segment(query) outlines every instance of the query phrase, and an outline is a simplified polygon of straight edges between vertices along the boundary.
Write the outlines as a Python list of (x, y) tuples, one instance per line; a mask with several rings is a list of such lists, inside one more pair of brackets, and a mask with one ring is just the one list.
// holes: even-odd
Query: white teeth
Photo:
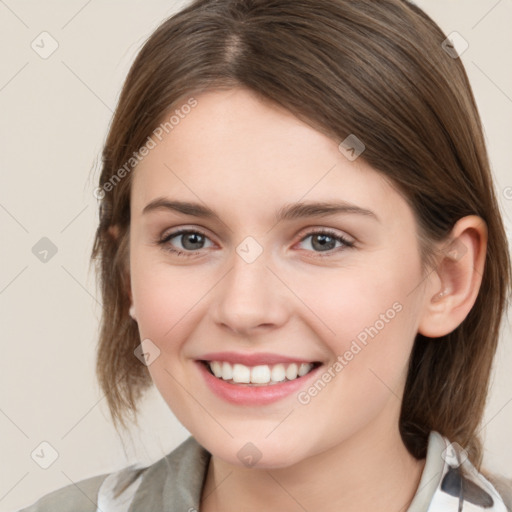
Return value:
[(274, 365), (271, 371), (271, 379), (276, 382), (280, 382), (285, 380), (286, 378), (286, 372), (285, 368), (283, 364), (276, 364), (278, 365)]
[(233, 371), (232, 366), (228, 363), (223, 361), (222, 366), (222, 373), (221, 378), (224, 380), (231, 380), (233, 377)]
[(298, 372), (298, 376), (301, 377), (307, 374), (311, 370), (312, 366), (313, 365), (309, 364), (302, 363), (299, 368)]
[(226, 381), (233, 381), (234, 383), (257, 384), (271, 384), (280, 382), (294, 380), (307, 374), (312, 370), (314, 364), (308, 363), (301, 363), (299, 367), (295, 362), (287, 365), (282, 364), (268, 365), (261, 365), (250, 367), (240, 364), (231, 364), (227, 362), (211, 361), (208, 364), (212, 372), (216, 377)]
[(222, 365), (221, 363), (217, 361), (213, 361), (210, 365), (212, 371), (217, 378), (221, 378), (223, 374)]
[[(232, 378), (234, 382), (239, 383), (251, 383), (251, 371), (249, 367), (239, 364), (234, 364), (233, 367)], [(223, 363), (226, 364), (228, 363)]]
[(270, 383), (271, 373), (270, 368), (266, 365), (256, 366), (251, 368), (250, 375), (250, 380), (252, 383), (265, 384)]
[(286, 370), (286, 376), (288, 380), (293, 380), (297, 378), (298, 372), (298, 368), (297, 364), (293, 363), (291, 364), (290, 364)]

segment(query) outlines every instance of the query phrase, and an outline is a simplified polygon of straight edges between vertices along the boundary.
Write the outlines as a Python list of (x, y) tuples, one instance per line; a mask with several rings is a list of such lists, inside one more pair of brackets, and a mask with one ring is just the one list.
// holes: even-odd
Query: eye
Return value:
[[(164, 250), (175, 254), (179, 256), (190, 256), (196, 254), (199, 250), (204, 248), (205, 241), (210, 239), (203, 233), (196, 230), (182, 229), (168, 234), (158, 241), (158, 244), (162, 245)], [(174, 247), (170, 242), (176, 237), (180, 242), (183, 250)]]
[(318, 230), (312, 231), (307, 234), (301, 239), (301, 243), (310, 238), (311, 238), (309, 245), (313, 248), (314, 252), (326, 252), (329, 254), (324, 255), (322, 254), (318, 256), (322, 257), (332, 255), (333, 251), (337, 254), (338, 250), (334, 251), (337, 242), (343, 247), (349, 248), (354, 246), (354, 242), (351, 242), (341, 235), (333, 231), (325, 229), (320, 229)]
[[(198, 254), (200, 250), (205, 248), (205, 241), (210, 241), (208, 237), (200, 231), (188, 229), (183, 229), (167, 234), (157, 242), (164, 250), (181, 257), (186, 257)], [(319, 229), (308, 233), (301, 239), (300, 244), (311, 237), (310, 246), (314, 252), (329, 253), (324, 255), (320, 253), (320, 257), (328, 256), (338, 252), (336, 249), (336, 243), (342, 244), (337, 249), (354, 247), (354, 243), (333, 231), (325, 229)], [(178, 239), (182, 247), (177, 249), (171, 242), (174, 239)]]

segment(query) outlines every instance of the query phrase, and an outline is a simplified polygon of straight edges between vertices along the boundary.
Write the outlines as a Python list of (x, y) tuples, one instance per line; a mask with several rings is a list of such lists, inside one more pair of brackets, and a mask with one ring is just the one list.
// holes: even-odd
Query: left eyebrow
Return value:
[(310, 217), (319, 217), (340, 214), (356, 214), (373, 218), (375, 220), (380, 222), (378, 216), (372, 211), (344, 201), (337, 202), (312, 202), (292, 203), (284, 206), (277, 211), (275, 217), (276, 223), (285, 220), (292, 220)]
[[(276, 212), (274, 218), (276, 223), (283, 221), (289, 221), (303, 218), (328, 216), (338, 214), (356, 214), (372, 218), (380, 223), (380, 218), (372, 211), (344, 201), (337, 202), (306, 202), (286, 204)], [(212, 219), (220, 221), (220, 217), (210, 208), (201, 204), (192, 202), (172, 200), (164, 197), (160, 197), (152, 201), (144, 207), (142, 214), (161, 209), (169, 210), (195, 217)]]

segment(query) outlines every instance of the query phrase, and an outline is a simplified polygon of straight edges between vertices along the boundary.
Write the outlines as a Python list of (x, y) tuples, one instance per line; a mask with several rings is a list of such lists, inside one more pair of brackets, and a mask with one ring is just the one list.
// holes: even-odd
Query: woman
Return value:
[(479, 118), (468, 80), (456, 51), (436, 24), (414, 5), (401, 0), (198, 0), (163, 23), (143, 46), (127, 77), (103, 152), (103, 167), (96, 195), (101, 199), (100, 220), (92, 255), (99, 263), (104, 308), (97, 363), (98, 376), (116, 425), (125, 426), (127, 413), (135, 413), (142, 391), (153, 384), (192, 436), (173, 452), (147, 468), (135, 467), (89, 479), (47, 495), (26, 511), (61, 510), (202, 510), (377, 510), (388, 511), (511, 510), (510, 484), (483, 470), (479, 431), (500, 324), (511, 284), (506, 238), (495, 196)]

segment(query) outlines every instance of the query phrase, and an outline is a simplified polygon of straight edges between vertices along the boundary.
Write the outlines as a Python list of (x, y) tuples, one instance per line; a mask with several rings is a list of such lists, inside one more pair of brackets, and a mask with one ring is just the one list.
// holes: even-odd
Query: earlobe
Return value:
[(107, 230), (109, 234), (110, 235), (115, 239), (117, 239), (119, 235), (119, 229), (118, 225), (111, 225)]
[(449, 334), (461, 324), (469, 313), (475, 302), (481, 285), (485, 262), (487, 241), (487, 228), (485, 222), (479, 216), (468, 216), (459, 220), (455, 225), (450, 235), (450, 243), (442, 249), (438, 262), (425, 288), (425, 298), (422, 317), (418, 326), (418, 332), (425, 336), (435, 338)]
[[(124, 271), (124, 275), (127, 285), (127, 292), (131, 305), (129, 309), (129, 314), (132, 319), (136, 321), (135, 306), (134, 308), (130, 280), (130, 275), (128, 270)], [(107, 230), (108, 234), (115, 240), (119, 243), (119, 239), (120, 231), (119, 226), (117, 224), (109, 226)]]

